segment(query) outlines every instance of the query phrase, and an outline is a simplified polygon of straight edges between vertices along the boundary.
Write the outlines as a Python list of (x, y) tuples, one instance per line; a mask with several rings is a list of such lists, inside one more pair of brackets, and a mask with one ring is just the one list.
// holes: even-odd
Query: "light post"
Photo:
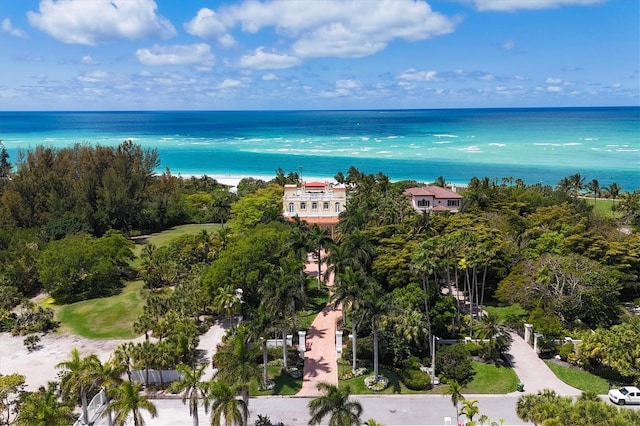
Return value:
[(432, 385), (435, 385), (436, 378), (435, 363), (436, 345), (436, 341), (440, 339), (434, 335), (432, 337), (432, 346), (431, 344), (432, 349), (431, 372), (431, 381)]

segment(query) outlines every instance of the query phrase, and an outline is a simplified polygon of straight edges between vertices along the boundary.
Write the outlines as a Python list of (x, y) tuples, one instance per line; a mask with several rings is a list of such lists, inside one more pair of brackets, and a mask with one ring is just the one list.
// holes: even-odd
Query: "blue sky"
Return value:
[(433, 108), (640, 105), (640, 0), (251, 0), (227, 1), (201, 0), (0, 0), (0, 110), (7, 110), (322, 109)]

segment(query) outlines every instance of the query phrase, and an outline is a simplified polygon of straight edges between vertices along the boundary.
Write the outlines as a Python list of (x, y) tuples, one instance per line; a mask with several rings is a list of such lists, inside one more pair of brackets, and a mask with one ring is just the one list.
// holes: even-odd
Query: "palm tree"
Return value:
[(133, 342), (127, 342), (119, 345), (115, 348), (112, 359), (112, 362), (121, 365), (127, 373), (128, 380), (132, 382), (131, 370), (132, 360), (135, 349)]
[(342, 243), (346, 245), (346, 249), (350, 254), (356, 264), (360, 265), (361, 269), (367, 271), (373, 259), (374, 250), (374, 246), (366, 235), (358, 230), (356, 230), (349, 234), (344, 238)]
[(246, 425), (249, 412), (247, 403), (242, 399), (237, 399), (238, 388), (218, 380), (210, 381), (205, 404), (207, 406), (211, 403), (211, 422), (212, 426), (218, 426), (222, 425), (229, 426), (237, 425), (242, 426)]
[(346, 312), (348, 308), (351, 312), (352, 346), (352, 372), (355, 373), (357, 360), (356, 353), (357, 327), (357, 312), (362, 300), (363, 293), (367, 286), (367, 280), (363, 273), (359, 271), (354, 271), (351, 267), (347, 267), (345, 273), (337, 274), (330, 298), (330, 302), (335, 308), (342, 303), (343, 309), (343, 322), (346, 326)]
[(364, 422), (364, 426), (385, 426), (381, 423), (376, 421), (377, 420), (372, 419), (368, 419), (368, 420)]
[(581, 176), (580, 173), (576, 173), (576, 174), (569, 176), (569, 181), (570, 181), (573, 194), (574, 197), (577, 197), (582, 189), (584, 188), (584, 177)]
[(615, 208), (615, 201), (618, 196), (619, 196), (622, 189), (616, 182), (612, 182), (611, 184), (605, 187), (605, 188), (613, 200), (613, 205)]
[[(97, 372), (102, 385), (107, 395), (107, 404), (109, 400), (109, 391), (114, 388), (120, 385), (122, 382), (121, 376), (125, 368), (126, 367), (116, 359), (112, 357), (109, 361), (103, 364)], [(107, 412), (107, 417), (108, 425), (111, 426), (112, 422), (111, 413)]]
[(189, 400), (189, 412), (193, 420), (193, 426), (198, 426), (199, 422), (198, 417), (198, 407), (200, 402), (200, 398), (206, 397), (207, 384), (201, 381), (207, 364), (202, 364), (197, 367), (192, 368), (184, 364), (180, 364), (175, 368), (181, 374), (181, 379), (177, 381), (172, 382), (168, 389), (173, 392), (183, 392), (181, 400), (184, 405)]
[(252, 380), (260, 378), (260, 370), (255, 360), (259, 350), (254, 341), (249, 330), (246, 326), (241, 326), (236, 328), (232, 332), (233, 334), (228, 335), (225, 343), (214, 356), (214, 361), (215, 365), (218, 369), (218, 379), (232, 386), (236, 386), (240, 390), (245, 401), (248, 399), (248, 388), (249, 384)]
[(383, 325), (384, 318), (388, 310), (388, 295), (383, 295), (381, 287), (377, 284), (372, 284), (371, 287), (366, 289), (363, 294), (359, 316), (361, 320), (369, 324), (373, 337), (374, 363), (374, 383), (379, 380), (378, 368), (379, 354), (379, 350), (378, 337)]
[(23, 400), (21, 404), (19, 413), (13, 424), (20, 426), (66, 426), (70, 424), (74, 421), (73, 412), (73, 407), (63, 402), (60, 402), (57, 382), (49, 382), (46, 388), (42, 385), (37, 392), (27, 393), (22, 396)]
[(462, 395), (462, 390), (463, 386), (456, 381), (453, 380), (448, 382), (448, 387), (445, 391), (447, 395), (450, 395), (452, 404), (455, 406), (456, 412), (456, 424), (459, 424), (459, 403), (465, 400), (464, 395)]
[(347, 267), (350, 267), (355, 270), (362, 269), (354, 261), (351, 255), (350, 249), (345, 243), (337, 244), (333, 243), (328, 245), (328, 253), (325, 259), (327, 266), (325, 273), (325, 281), (332, 274), (337, 277), (337, 275), (345, 272)]
[(301, 278), (300, 269), (302, 265), (297, 262), (289, 262), (284, 258), (281, 265), (277, 271), (265, 277), (265, 286), (263, 286), (263, 294), (268, 302), (268, 306), (276, 315), (282, 331), (282, 350), (284, 366), (285, 371), (288, 367), (287, 356), (287, 345), (286, 340), (288, 327), (297, 311), (306, 305), (306, 296), (303, 285), (301, 287)]
[(149, 401), (146, 397), (140, 395), (141, 385), (136, 382), (131, 382), (125, 381), (111, 391), (111, 400), (107, 406), (107, 410), (115, 415), (115, 426), (126, 426), (130, 413), (135, 426), (142, 426), (145, 424), (140, 410), (147, 410), (154, 419), (157, 415), (157, 410), (154, 404)]
[(73, 348), (71, 352), (71, 359), (57, 364), (56, 368), (65, 369), (62, 374), (61, 385), (62, 394), (67, 398), (79, 394), (81, 402), (83, 420), (88, 424), (89, 418), (88, 412), (87, 393), (97, 384), (99, 377), (99, 372), (102, 366), (98, 358), (94, 353), (83, 358), (81, 357), (77, 348)]
[(322, 256), (322, 251), (332, 240), (329, 233), (329, 230), (325, 228), (321, 228), (315, 223), (310, 230), (309, 237), (311, 245), (313, 248), (316, 259), (317, 257), (318, 273), (317, 279), (318, 285), (318, 289), (320, 289), (321, 283), (322, 265), (323, 261)]
[(567, 195), (572, 193), (572, 183), (569, 177), (565, 177), (560, 180), (556, 186), (556, 190), (557, 190)]
[(476, 400), (466, 400), (466, 399), (462, 401), (463, 408), (460, 411), (460, 413), (465, 415), (469, 420), (469, 422), (473, 422), (473, 417), (479, 414), (479, 409), (477, 406), (478, 401)]
[(311, 418), (308, 423), (310, 426), (320, 424), (323, 418), (330, 415), (328, 426), (359, 426), (362, 424), (360, 418), (363, 409), (359, 402), (349, 400), (350, 392), (350, 388), (348, 385), (342, 388), (326, 383), (318, 383), (317, 389), (326, 393), (312, 400), (309, 404)]
[(587, 189), (592, 192), (594, 199), (594, 211), (596, 205), (597, 199), (601, 194), (601, 188), (597, 179), (592, 179), (587, 185)]
[(488, 339), (488, 359), (495, 359), (502, 353), (509, 349), (512, 339), (506, 328), (498, 317), (494, 314), (488, 312), (476, 325), (476, 334), (479, 339)]
[(272, 320), (272, 316), (270, 312), (268, 312), (266, 302), (262, 301), (261, 302), (257, 309), (251, 317), (248, 328), (253, 334), (255, 338), (261, 340), (261, 344), (263, 363), (263, 371), (262, 384), (265, 390), (267, 388), (268, 380), (268, 355), (267, 338), (266, 336), (276, 331)]
[(217, 312), (230, 319), (231, 319), (235, 311), (236, 306), (240, 303), (240, 299), (237, 296), (236, 291), (233, 285), (227, 284), (217, 288), (213, 297), (212, 303)]

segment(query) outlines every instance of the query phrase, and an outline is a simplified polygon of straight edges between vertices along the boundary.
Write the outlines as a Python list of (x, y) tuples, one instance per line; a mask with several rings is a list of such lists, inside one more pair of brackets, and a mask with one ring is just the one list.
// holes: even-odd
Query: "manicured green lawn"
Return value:
[(281, 367), (272, 366), (268, 368), (268, 374), (270, 379), (275, 381), (275, 386), (273, 390), (265, 391), (258, 391), (257, 383), (254, 382), (250, 387), (250, 395), (253, 396), (282, 395), (294, 395), (302, 388), (302, 379), (294, 379), (286, 374), (280, 375)]
[[(349, 386), (352, 394), (419, 394), (424, 392), (410, 390), (403, 384), (398, 376), (395, 372), (383, 368), (379, 368), (379, 373), (389, 379), (389, 386), (383, 391), (378, 392), (370, 390), (365, 386), (364, 381), (365, 378), (373, 374), (373, 369), (370, 367), (365, 375), (347, 380), (341, 380), (339, 384), (340, 387)], [(339, 365), (338, 368), (349, 368), (349, 365)]]
[(609, 389), (609, 385), (607, 380), (582, 370), (566, 367), (550, 361), (544, 361), (558, 378), (569, 385), (586, 392), (587, 391), (593, 391), (600, 395), (607, 394)]
[(519, 380), (513, 369), (508, 367), (501, 366), (497, 366), (493, 364), (486, 364), (481, 362), (473, 361), (473, 368), (475, 372), (474, 378), (471, 383), (464, 387), (463, 393), (476, 394), (503, 394), (515, 391)]
[(197, 234), (203, 230), (205, 230), (210, 233), (215, 232), (222, 227), (220, 224), (189, 224), (174, 227), (170, 229), (157, 233), (152, 234), (142, 240), (137, 240), (137, 243), (134, 249), (134, 254), (139, 257), (145, 244), (151, 244), (160, 247), (166, 244), (173, 239), (188, 234)]
[[(612, 199), (598, 199), (594, 204), (594, 200), (591, 196), (591, 198), (585, 198), (588, 205), (593, 207), (595, 205), (595, 213), (601, 216), (608, 217), (621, 217), (619, 212), (612, 211), (613, 201)], [(620, 202), (619, 197), (615, 202), (617, 206)]]
[(528, 313), (520, 305), (516, 303), (516, 304), (509, 306), (500, 307), (496, 306), (484, 306), (484, 310), (491, 314), (497, 316), (502, 322), (509, 317), (518, 316), (524, 316)]
[(141, 293), (143, 285), (141, 281), (129, 282), (120, 294), (104, 298), (88, 300), (61, 306), (53, 306), (56, 312), (56, 318), (61, 324), (63, 330), (67, 329), (73, 333), (87, 338), (98, 339), (126, 339), (136, 337), (132, 325), (142, 311), (144, 303)]

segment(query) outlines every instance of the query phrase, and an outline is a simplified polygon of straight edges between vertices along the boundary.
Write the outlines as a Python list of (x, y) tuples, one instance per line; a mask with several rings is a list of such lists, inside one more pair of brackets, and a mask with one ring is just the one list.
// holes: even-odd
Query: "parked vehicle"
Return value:
[(613, 389), (609, 391), (608, 395), (610, 400), (614, 403), (619, 405), (632, 404), (640, 404), (640, 390), (636, 387), (630, 386), (626, 386), (619, 389)]

